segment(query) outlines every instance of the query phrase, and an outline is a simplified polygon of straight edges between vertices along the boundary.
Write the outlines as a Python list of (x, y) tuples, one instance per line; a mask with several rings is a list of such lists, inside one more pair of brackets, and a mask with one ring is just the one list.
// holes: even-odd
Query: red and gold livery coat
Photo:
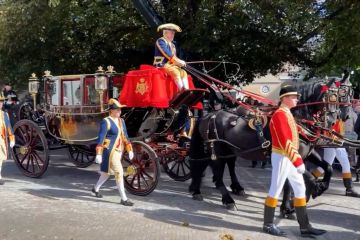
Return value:
[(272, 138), (272, 151), (280, 154), (284, 155), (289, 158), (296, 168), (297, 167), (304, 163), (298, 151), (299, 147), (299, 137), (297, 125), (293, 116), (289, 108), (288, 109), (285, 105), (281, 105), (278, 110), (276, 110), (271, 119), (270, 124), (270, 130)]

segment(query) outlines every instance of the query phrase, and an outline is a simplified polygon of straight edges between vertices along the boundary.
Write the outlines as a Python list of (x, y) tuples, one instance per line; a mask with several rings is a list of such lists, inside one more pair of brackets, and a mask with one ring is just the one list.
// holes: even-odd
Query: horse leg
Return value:
[(226, 188), (226, 187), (223, 181), (223, 177), (225, 168), (226, 161), (225, 161), (222, 159), (218, 159), (213, 162), (213, 171), (216, 179), (215, 183), (216, 187), (220, 192), (222, 196), (222, 202), (224, 206), (228, 209), (234, 209), (235, 205), (235, 202)]
[[(320, 156), (317, 152), (313, 150), (309, 156), (305, 159), (308, 161), (319, 167), (321, 167), (324, 171), (324, 176), (322, 181), (320, 182), (316, 182), (314, 178), (311, 174), (304, 174), (305, 183), (306, 182), (308, 182), (312, 187), (310, 194), (312, 195), (313, 199), (314, 199), (319, 196), (328, 189), (332, 175), (332, 168), (330, 164), (325, 161), (322, 161)], [(308, 186), (310, 185), (307, 185), (307, 194), (308, 192)]]
[(282, 203), (280, 207), (280, 217), (283, 218), (291, 219), (293, 220), (297, 218), (294, 215), (295, 210), (292, 203), (291, 196), (291, 188), (290, 184), (288, 180), (286, 180), (286, 181), (283, 188), (283, 198)]
[(206, 160), (206, 156), (204, 146), (204, 142), (201, 136), (199, 129), (199, 122), (197, 122), (194, 127), (194, 132), (191, 140), (189, 152), (190, 162), (189, 160), (190, 168), (191, 183), (189, 187), (189, 192), (191, 192), (194, 200), (203, 200), (200, 189), (203, 175), (205, 170), (209, 163), (209, 160)]
[(236, 157), (234, 157), (227, 159), (227, 163), (229, 171), (229, 174), (231, 178), (231, 183), (230, 187), (232, 191), (235, 195), (241, 196), (245, 196), (245, 192), (243, 187), (240, 184), (237, 177), (235, 170)]
[(209, 163), (209, 161), (207, 160), (195, 160), (193, 159), (189, 161), (190, 165), (191, 183), (189, 187), (189, 192), (192, 193), (192, 198), (195, 200), (202, 201), (203, 197), (200, 190), (202, 181), (203, 174)]

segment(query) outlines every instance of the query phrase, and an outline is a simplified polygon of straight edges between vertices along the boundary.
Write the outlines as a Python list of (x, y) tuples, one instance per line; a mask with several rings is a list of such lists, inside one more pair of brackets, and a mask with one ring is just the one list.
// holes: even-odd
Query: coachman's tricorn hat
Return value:
[(177, 25), (172, 23), (167, 23), (165, 24), (159, 25), (157, 29), (158, 32), (162, 30), (169, 30), (178, 32), (182, 32), (181, 28)]
[(122, 108), (126, 106), (127, 105), (124, 105), (120, 104), (120, 102), (113, 98), (111, 98), (108, 103), (109, 106), (109, 110), (113, 110)]
[(279, 96), (280, 99), (285, 96), (294, 95), (300, 96), (302, 95), (298, 93), (296, 89), (293, 85), (284, 85), (283, 87), (282, 85)]

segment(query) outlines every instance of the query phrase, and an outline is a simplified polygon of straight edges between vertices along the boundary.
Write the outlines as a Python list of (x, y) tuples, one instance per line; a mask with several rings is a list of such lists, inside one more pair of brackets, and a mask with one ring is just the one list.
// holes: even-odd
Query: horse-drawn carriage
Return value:
[(16, 137), (16, 144), (13, 150), (13, 157), (18, 167), (23, 174), (30, 177), (41, 177), (45, 172), (49, 164), (49, 150), (67, 148), (72, 159), (77, 167), (86, 167), (92, 164), (95, 158), (95, 149), (99, 123), (108, 114), (107, 103), (110, 98), (119, 98), (127, 107), (123, 111), (128, 130), (129, 136), (133, 146), (135, 156), (131, 161), (127, 155), (122, 158), (125, 176), (125, 185), (129, 192), (138, 195), (147, 195), (155, 189), (158, 182), (160, 172), (159, 165), (161, 164), (169, 176), (177, 180), (185, 180), (189, 178), (189, 172), (185, 157), (186, 155), (188, 139), (185, 134), (191, 134), (193, 119), (191, 112), (184, 105), (193, 105), (200, 100), (206, 91), (194, 89), (176, 95), (176, 91), (160, 70), (156, 69), (143, 69), (132, 71), (125, 75), (117, 74), (110, 65), (105, 72), (100, 66), (95, 74), (53, 76), (46, 70), (40, 85), (39, 80), (34, 73), (29, 80), (29, 92), (33, 98), (33, 103), (27, 102), (21, 105), (18, 111), (19, 120), (14, 124), (14, 133)]

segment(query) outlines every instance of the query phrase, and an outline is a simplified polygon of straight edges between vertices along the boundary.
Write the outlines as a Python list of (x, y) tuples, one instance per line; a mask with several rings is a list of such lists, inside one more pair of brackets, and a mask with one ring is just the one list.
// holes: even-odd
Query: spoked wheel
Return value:
[(18, 117), (20, 120), (25, 119), (31, 120), (32, 105), (29, 103), (24, 103), (21, 105), (20, 106), (18, 110)]
[(95, 155), (95, 151), (91, 151), (91, 150), (83, 146), (71, 145), (69, 145), (69, 153), (71, 158), (76, 166), (80, 168), (85, 168), (89, 166), (94, 162), (96, 154)]
[(122, 163), (124, 170), (124, 174), (125, 186), (128, 191), (134, 195), (145, 196), (151, 193), (156, 187), (158, 183), (159, 179), (160, 172), (159, 165), (156, 154), (151, 147), (146, 144), (142, 142), (134, 141), (132, 144), (134, 152), (134, 158), (131, 160), (129, 160), (128, 154), (125, 154)]
[(189, 159), (187, 155), (187, 150), (185, 149), (180, 148), (176, 149), (167, 149), (166, 153), (163, 157), (162, 164), (162, 166), (164, 170), (168, 175), (170, 177), (176, 181), (185, 181), (189, 179), (190, 179), (191, 175), (190, 174), (190, 168)]
[(17, 166), (24, 175), (35, 178), (40, 177), (44, 174), (47, 169), (49, 162), (48, 148), (48, 144), (44, 134), (38, 125), (33, 122), (29, 120), (20, 120), (14, 125), (14, 129), (15, 139), (16, 144), (12, 150), (15, 162), (16, 162)]

